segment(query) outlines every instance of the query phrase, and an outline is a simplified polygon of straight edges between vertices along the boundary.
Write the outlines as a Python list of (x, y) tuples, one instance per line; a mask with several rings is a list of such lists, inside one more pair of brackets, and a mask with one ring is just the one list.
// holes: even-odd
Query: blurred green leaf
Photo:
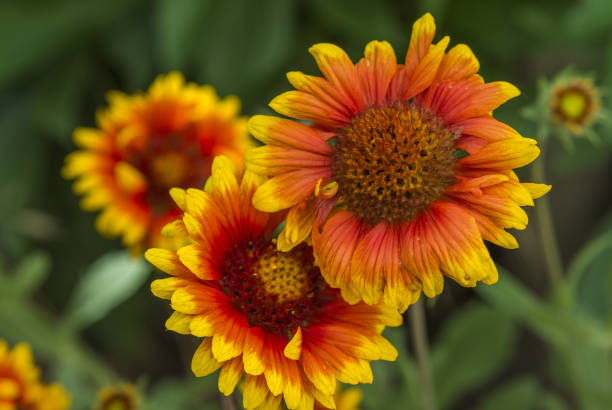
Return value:
[(417, 369), (406, 347), (406, 328), (402, 326), (397, 328), (387, 328), (383, 334), (398, 350), (398, 357), (396, 362), (375, 361), (371, 363), (374, 379), (372, 384), (365, 384), (359, 387), (363, 392), (363, 407), (370, 409), (382, 409), (393, 410), (416, 409), (420, 404), (420, 386)]
[(212, 0), (157, 0), (154, 15), (156, 48), (161, 64), (166, 70), (181, 69), (187, 61), (189, 56), (194, 50), (195, 45), (201, 41), (198, 35), (201, 25), (212, 5)]
[(607, 0), (583, 0), (574, 4), (574, 7), (570, 8), (567, 13), (567, 26), (568, 30), (575, 39), (577, 37), (582, 38), (592, 36), (600, 36), (612, 26), (612, 3)]
[(600, 166), (612, 156), (612, 139), (606, 139), (600, 145), (596, 146), (591, 142), (585, 138), (578, 138), (570, 135), (571, 140), (574, 147), (571, 151), (567, 149), (556, 149), (552, 158), (552, 166), (555, 173), (564, 176), (582, 171), (595, 169)]
[(448, 408), (457, 398), (473, 389), (478, 388), (486, 381), (491, 379), (505, 367), (512, 356), (517, 335), (517, 328), (507, 316), (491, 309), (482, 304), (472, 304), (464, 307), (448, 320), (435, 340), (431, 355), (437, 398), (441, 408)]
[(362, 43), (363, 48), (366, 42), (373, 40), (386, 40), (392, 43), (407, 43), (405, 31), (394, 12), (389, 1), (345, 0), (328, 1), (324, 0), (313, 0), (307, 3), (319, 19), (331, 30), (337, 32), (342, 32), (352, 41)]
[(194, 408), (211, 409), (209, 410), (221, 409), (220, 393), (218, 391), (216, 374), (203, 378), (195, 378), (191, 376), (181, 379), (165, 379), (156, 384), (148, 398), (143, 404), (143, 410), (189, 409)]
[(137, 291), (148, 278), (150, 271), (150, 267), (143, 259), (130, 256), (127, 251), (115, 251), (105, 255), (92, 264), (77, 285), (68, 306), (66, 314), (66, 320), (71, 327), (84, 328), (102, 318), (110, 311)]
[(254, 2), (247, 0), (237, 0), (233, 2), (217, 2), (205, 19), (200, 22), (203, 31), (200, 35), (200, 42), (193, 52), (198, 67), (201, 74), (199, 78), (202, 82), (212, 84), (223, 93), (237, 92), (259, 84), (271, 75), (276, 74), (286, 60), (294, 42), (295, 2), (283, 0), (265, 0)]
[(477, 408), (477, 410), (514, 410), (518, 409), (525, 410), (534, 409), (534, 405), (541, 393), (536, 379), (532, 376), (524, 376), (511, 381), (496, 389), (485, 397)]
[(29, 102), (31, 113), (31, 120), (37, 131), (42, 134), (50, 137), (59, 142), (65, 147), (70, 147), (72, 138), (72, 131), (79, 120), (80, 108), (84, 94), (83, 91), (88, 81), (88, 63), (84, 58), (76, 57), (69, 64), (60, 66), (46, 72), (38, 82), (33, 86)]
[(612, 229), (589, 242), (575, 257), (568, 268), (567, 284), (570, 295), (582, 309), (606, 323), (612, 315), (612, 302), (609, 297), (609, 293), (612, 288)]
[(12, 275), (12, 280), (11, 287), (14, 292), (21, 294), (28, 294), (38, 289), (47, 277), (51, 268), (51, 261), (50, 257), (47, 253), (39, 251), (35, 251), (23, 258)]
[(562, 308), (552, 304), (541, 301), (514, 279), (511, 273), (498, 266), (500, 279), (497, 284), (491, 286), (485, 285), (478, 285), (475, 291), (500, 311), (526, 325), (548, 342), (557, 347), (564, 347), (588, 344), (605, 348), (612, 348), (612, 333), (600, 327), (590, 318), (577, 312)]
[(59, 51), (79, 43), (86, 36), (90, 35), (92, 30), (101, 29), (130, 9), (138, 0), (117, 1), (95, 0), (84, 2), (76, 0), (41, 2), (26, 1), (14, 2), (6, 2), (0, 5), (1, 22), (0, 27), (0, 55), (2, 55), (2, 64), (0, 64), (0, 88), (4, 87), (10, 81), (51, 57), (56, 56)]
[(134, 24), (130, 19), (114, 27), (114, 29), (108, 33), (108, 39), (105, 43), (105, 50), (109, 59), (117, 68), (122, 74), (122, 81), (121, 85), (122, 91), (131, 93), (138, 89), (143, 89), (150, 83), (156, 74), (153, 61), (154, 60), (152, 47), (151, 43), (152, 31), (147, 25), (139, 24)]

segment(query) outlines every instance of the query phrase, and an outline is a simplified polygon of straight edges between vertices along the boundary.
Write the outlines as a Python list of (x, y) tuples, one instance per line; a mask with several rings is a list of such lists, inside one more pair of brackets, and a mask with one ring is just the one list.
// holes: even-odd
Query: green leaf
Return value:
[(115, 307), (135, 293), (147, 279), (150, 272), (150, 268), (143, 258), (135, 258), (126, 251), (117, 251), (106, 254), (94, 262), (77, 285), (69, 303), (66, 315), (66, 320), (69, 325), (78, 328), (84, 328), (102, 318)]
[(131, 0), (119, 2), (112, 2), (104, 0), (94, 0), (85, 2), (74, 0), (67, 1), (41, 2), (6, 2), (0, 5), (0, 55), (2, 55), (2, 64), (0, 64), (0, 89), (12, 80), (36, 66), (42, 65), (46, 60), (57, 56), (60, 50), (75, 46), (97, 29), (107, 28), (109, 23), (130, 9), (138, 0)]
[(12, 275), (12, 280), (11, 287), (13, 291), (19, 294), (28, 294), (38, 289), (47, 277), (51, 268), (51, 258), (47, 253), (39, 251), (35, 251), (23, 258)]
[(540, 393), (540, 388), (536, 379), (532, 376), (524, 376), (511, 381), (496, 389), (482, 400), (480, 405), (475, 409), (480, 410), (514, 410), (519, 409), (524, 410), (533, 409)]
[[(191, 376), (183, 379), (165, 379), (156, 384), (147, 400), (143, 404), (143, 410), (189, 409), (190, 408), (204, 408), (212, 410), (221, 409), (220, 394), (216, 383), (217, 377), (212, 375), (204, 378), (195, 378)], [(206, 403), (206, 406), (202, 407), (202, 403)]]
[(294, 16), (295, 2), (283, 0), (264, 0), (256, 2), (245, 0), (237, 0), (233, 2), (217, 2), (205, 20), (200, 22), (203, 32), (199, 34), (200, 42), (197, 48), (193, 51), (200, 74), (200, 82), (214, 84), (222, 93), (235, 92), (258, 85), (269, 76), (277, 73), (287, 58), (293, 46), (295, 35)]
[(498, 266), (500, 277), (499, 282), (494, 285), (478, 285), (476, 290), (483, 298), (502, 312), (526, 325), (546, 341), (559, 348), (567, 348), (578, 345), (590, 344), (604, 348), (612, 348), (612, 333), (600, 327), (589, 317), (568, 309), (538, 300), (533, 294), (513, 278), (512, 274)]
[(449, 319), (436, 339), (431, 354), (433, 372), (437, 397), (441, 408), (447, 408), (459, 397), (473, 389), (477, 388), (500, 372), (508, 363), (512, 356), (517, 334), (517, 328), (507, 316), (491, 309), (482, 304), (473, 304), (465, 307)]
[(160, 61), (165, 70), (178, 69), (184, 66), (197, 43), (200, 41), (198, 34), (202, 22), (206, 17), (212, 4), (212, 0), (158, 0), (155, 7), (154, 16), (155, 39), (157, 45), (156, 49)]
[(313, 0), (307, 3), (316, 15), (319, 21), (326, 25), (330, 30), (341, 33), (355, 42), (363, 43), (360, 47), (364, 47), (366, 42), (373, 40), (386, 40), (392, 43), (406, 43), (408, 38), (402, 25), (399, 21), (393, 7), (388, 1), (350, 0), (338, 0), (334, 1), (322, 0)]
[(80, 107), (84, 95), (83, 91), (90, 80), (88, 76), (88, 64), (85, 59), (77, 57), (72, 59), (66, 64), (50, 70), (43, 75), (40, 80), (36, 82), (32, 90), (29, 100), (33, 125), (37, 127), (37, 132), (51, 137), (56, 141), (60, 142), (65, 148), (70, 147), (71, 143), (72, 130), (79, 121)]
[(398, 350), (398, 357), (396, 362), (375, 361), (371, 363), (374, 378), (372, 384), (365, 384), (359, 387), (363, 392), (363, 407), (371, 409), (383, 408), (389, 410), (400, 410), (418, 408), (420, 404), (420, 386), (417, 369), (406, 347), (406, 326), (397, 328), (387, 328), (383, 334)]

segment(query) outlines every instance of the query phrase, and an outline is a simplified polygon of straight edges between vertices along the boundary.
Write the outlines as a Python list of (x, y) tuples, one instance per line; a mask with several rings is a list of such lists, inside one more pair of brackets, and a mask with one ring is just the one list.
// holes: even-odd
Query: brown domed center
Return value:
[(342, 203), (361, 218), (373, 224), (383, 221), (394, 223), (410, 220), (432, 203), (442, 197), (447, 187), (454, 183), (454, 165), (457, 160), (455, 142), (458, 135), (448, 129), (443, 120), (428, 111), (413, 104), (395, 104), (381, 107), (374, 107), (356, 117), (336, 140), (333, 166), (339, 186), (339, 196)]

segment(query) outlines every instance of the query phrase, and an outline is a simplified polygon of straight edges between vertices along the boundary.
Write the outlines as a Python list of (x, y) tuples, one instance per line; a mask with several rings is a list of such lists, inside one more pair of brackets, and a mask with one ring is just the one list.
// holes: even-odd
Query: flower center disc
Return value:
[(442, 120), (430, 112), (413, 104), (395, 104), (386, 106), (374, 107), (356, 117), (337, 139), (333, 166), (339, 185), (339, 193), (342, 203), (361, 218), (373, 224), (381, 222), (398, 223), (412, 219), (433, 202), (443, 196), (446, 188), (454, 183), (455, 141), (458, 135), (450, 131)]
[(275, 295), (278, 303), (283, 303), (287, 301), (293, 301), (304, 297), (310, 286), (310, 279), (308, 273), (308, 267), (304, 258), (299, 255), (292, 253), (285, 253), (277, 251), (274, 247), (269, 247), (259, 258), (254, 266), (254, 275), (258, 276), (263, 285), (264, 291), (269, 295)]
[(279, 252), (274, 242), (260, 238), (243, 246), (238, 246), (231, 252), (226, 255), (221, 282), (222, 290), (232, 298), (235, 306), (245, 314), (250, 326), (259, 326), (268, 331), (290, 337), (298, 326), (303, 326), (309, 322), (319, 307), (326, 303), (328, 291), (319, 270), (314, 264), (311, 248), (304, 246), (295, 248), (289, 252)]

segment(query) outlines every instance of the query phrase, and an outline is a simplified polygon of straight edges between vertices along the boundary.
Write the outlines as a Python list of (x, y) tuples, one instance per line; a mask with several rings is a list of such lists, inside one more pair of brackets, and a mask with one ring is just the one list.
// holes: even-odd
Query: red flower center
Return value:
[(382, 221), (396, 223), (411, 220), (430, 204), (443, 196), (446, 188), (455, 182), (454, 165), (457, 159), (454, 143), (458, 135), (450, 131), (442, 120), (430, 112), (414, 104), (396, 104), (371, 108), (353, 119), (337, 138), (333, 166), (339, 186), (339, 195), (342, 203), (364, 220), (374, 225)]
[(130, 153), (127, 157), (127, 161), (139, 171), (147, 179), (147, 189), (142, 198), (152, 209), (155, 215), (163, 214), (175, 207), (168, 193), (170, 188), (176, 187), (184, 188), (201, 186), (210, 174), (210, 157), (204, 154), (198, 144), (195, 133), (184, 129), (181, 133), (162, 135), (156, 135), (149, 140), (146, 146), (139, 150)]
[(279, 252), (274, 242), (261, 237), (242, 246), (238, 246), (226, 256), (223, 270), (224, 276), (221, 282), (223, 291), (231, 297), (234, 303), (246, 316), (250, 326), (258, 326), (269, 332), (291, 337), (298, 326), (304, 326), (311, 323), (319, 307), (331, 300), (333, 292), (324, 282), (319, 270), (314, 264), (311, 248), (304, 246), (298, 247), (289, 252)]

